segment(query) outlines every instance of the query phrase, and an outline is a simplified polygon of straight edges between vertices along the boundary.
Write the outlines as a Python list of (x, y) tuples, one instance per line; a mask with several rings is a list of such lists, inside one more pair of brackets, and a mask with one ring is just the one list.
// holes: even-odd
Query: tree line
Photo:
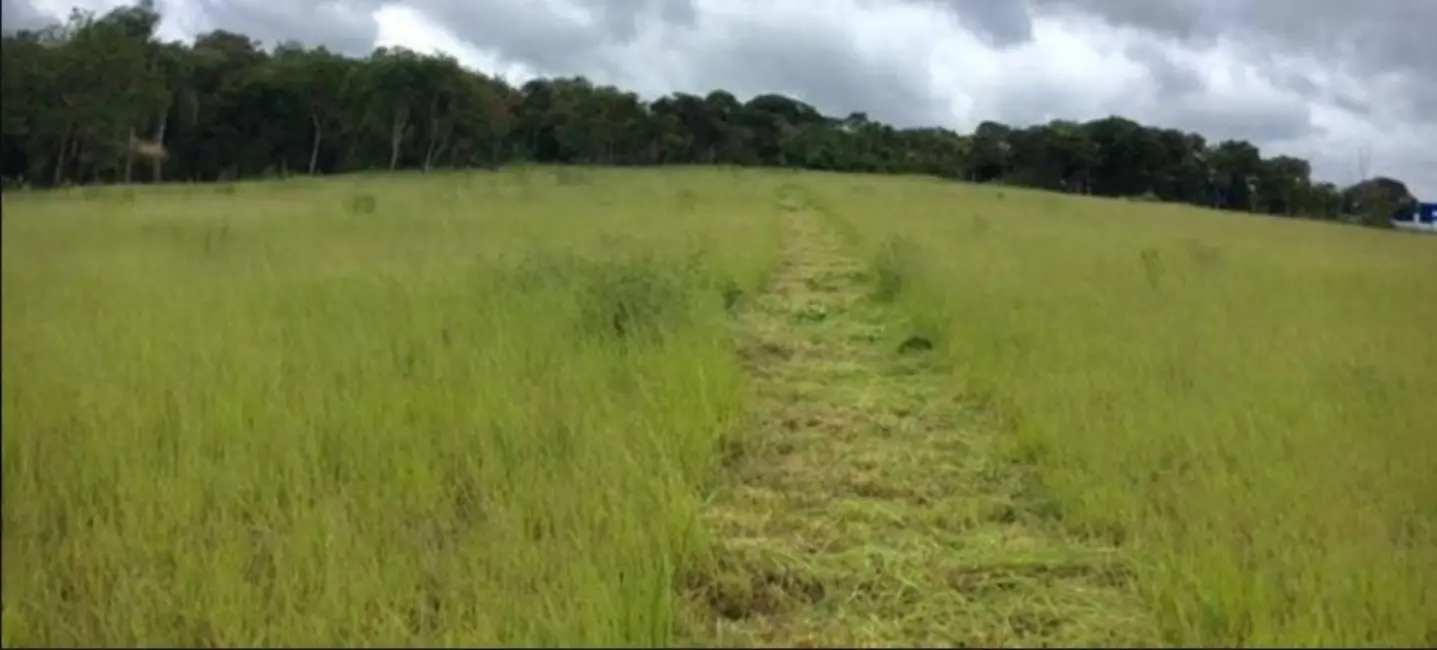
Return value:
[(967, 135), (945, 128), (897, 128), (859, 113), (834, 118), (795, 98), (766, 93), (744, 101), (717, 89), (704, 96), (676, 93), (648, 102), (631, 92), (576, 77), (533, 80), (518, 86), (461, 66), (454, 58), (382, 47), (361, 59), (288, 41), (269, 50), (244, 35), (216, 29), (187, 44), (156, 39), (160, 16), (151, 0), (101, 14), (75, 10), (63, 24), (5, 35), (0, 60), (0, 174), (9, 186), (49, 187), (84, 183), (210, 181), (379, 169), (492, 168), (515, 162), (621, 165), (720, 164), (895, 174), (918, 174), (1104, 196), (1140, 198), (1273, 215), (1386, 224), (1390, 217), (1415, 203), (1403, 182), (1388, 178), (1370, 179), (1348, 188), (1313, 181), (1309, 162), (1289, 156), (1264, 157), (1257, 146), (1241, 139), (1210, 142), (1200, 134), (1143, 125), (1116, 115), (1083, 123), (1063, 120), (1020, 128), (987, 120)]

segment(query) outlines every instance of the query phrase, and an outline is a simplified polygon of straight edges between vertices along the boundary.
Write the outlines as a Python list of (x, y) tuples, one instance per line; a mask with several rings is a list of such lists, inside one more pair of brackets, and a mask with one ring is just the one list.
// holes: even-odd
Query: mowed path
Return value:
[(1025, 507), (1022, 469), (1002, 461), (996, 434), (988, 433), (979, 414), (966, 410), (949, 380), (923, 350), (899, 350), (906, 326), (894, 309), (871, 301), (865, 267), (846, 252), (824, 218), (791, 198), (783, 198), (785, 241), (781, 263), (764, 294), (756, 297), (738, 319), (739, 337), (751, 375), (756, 406), (749, 438), (734, 450), (705, 522), (719, 549), (711, 565), (690, 580), (689, 591), (701, 611), (696, 643), (729, 646), (967, 646), (1140, 645), (1154, 638), (1139, 611), (1116, 552), (1064, 537)]

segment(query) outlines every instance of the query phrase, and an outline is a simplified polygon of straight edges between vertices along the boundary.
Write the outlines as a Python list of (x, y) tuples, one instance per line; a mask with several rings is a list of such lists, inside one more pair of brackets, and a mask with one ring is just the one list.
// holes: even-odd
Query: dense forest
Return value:
[(1141, 125), (1117, 116), (1082, 123), (1062, 121), (1022, 128), (986, 121), (968, 136), (942, 127), (898, 129), (859, 113), (834, 118), (797, 99), (769, 93), (743, 101), (720, 89), (703, 96), (678, 93), (649, 102), (630, 92), (578, 78), (536, 79), (519, 86), (464, 68), (452, 58), (381, 47), (362, 60), (288, 42), (267, 50), (244, 35), (218, 30), (199, 36), (193, 44), (159, 42), (154, 34), (160, 18), (151, 0), (98, 15), (76, 10), (64, 24), (3, 36), (0, 123), (0, 173), (8, 187), (124, 182), (199, 181), (336, 173), (355, 170), (495, 167), (514, 162), (621, 165), (716, 164), (799, 167), (819, 170), (919, 174), (1077, 193), (1176, 202), (1274, 215), (1363, 221), (1380, 226), (1413, 201), (1403, 183), (1379, 177), (1345, 189), (1311, 180), (1309, 162), (1288, 156), (1263, 157), (1258, 147), (1241, 139), (1209, 143), (1201, 134)]

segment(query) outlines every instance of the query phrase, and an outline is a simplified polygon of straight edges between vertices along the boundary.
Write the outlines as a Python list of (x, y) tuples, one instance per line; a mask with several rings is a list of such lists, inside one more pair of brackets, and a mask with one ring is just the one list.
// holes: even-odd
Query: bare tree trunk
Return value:
[(394, 171), (397, 167), (397, 162), (399, 157), (402, 139), (404, 131), (407, 126), (407, 111), (403, 111), (395, 116), (391, 132), (391, 156), (389, 166), (390, 171)]
[(431, 96), (431, 104), (429, 108), (429, 136), (423, 163), (423, 172), (428, 173), (431, 168), (436, 146), (437, 132), (438, 128), (437, 107), (438, 95)]
[[(167, 107), (161, 115), (156, 131), (155, 142), (164, 147), (165, 136), (167, 128), (169, 108)], [(161, 182), (162, 178), (163, 158), (156, 157), (151, 159), (152, 171), (152, 182), (157, 183)]]
[(429, 128), (429, 139), (423, 164), (423, 172), (428, 173), (431, 169), (436, 150), (437, 128), (437, 119), (431, 116)]
[(136, 138), (133, 126), (129, 131), (126, 141), (124, 166), (123, 181), (126, 185), (130, 184), (132, 180), (133, 166), (134, 143)]
[[(81, 147), (82, 143), (79, 135), (75, 135), (71, 137), (70, 148), (67, 165), (71, 166), (74, 173), (73, 179), (74, 184), (82, 184), (84, 181), (84, 167), (86, 163), (80, 158)], [(72, 180), (67, 178), (61, 180)]]
[(318, 154), (319, 154), (322, 138), (322, 131), (321, 124), (317, 116), (312, 113), (311, 116), (314, 127), (314, 134), (308, 171), (309, 175), (314, 175), (316, 171)]
[(451, 135), (446, 131), (441, 137), (439, 126), (439, 120), (435, 119), (431, 119), (429, 144), (426, 150), (426, 154), (423, 168), (426, 173), (430, 171), (433, 165), (445, 152), (449, 148), (449, 144)]
[(64, 131), (58, 146), (56, 164), (52, 180), (53, 186), (59, 186), (62, 181), (67, 160), (67, 152), (70, 142), (70, 129), (68, 126)]

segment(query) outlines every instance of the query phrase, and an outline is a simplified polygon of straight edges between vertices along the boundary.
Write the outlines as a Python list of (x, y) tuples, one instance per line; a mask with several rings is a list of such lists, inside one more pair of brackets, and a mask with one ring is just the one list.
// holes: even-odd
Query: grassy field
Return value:
[(1165, 643), (1192, 645), (1437, 645), (1437, 307), (1437, 239), (1304, 222), (1202, 213), (1183, 208), (914, 182), (871, 180), (821, 186), (817, 199), (878, 267), (901, 279), (898, 300), (954, 360), (972, 401), (988, 405), (1011, 435), (1010, 458), (1038, 469), (1030, 505), (1057, 518), (1074, 535), (1104, 539), (1125, 549), (1139, 590)]
[(716, 445), (742, 415), (741, 378), (725, 329), (724, 288), (756, 286), (774, 252), (770, 195), (727, 175), (543, 172), (510, 175), (354, 178), (331, 182), (99, 192), (6, 198), (4, 229), (4, 635), (6, 644), (546, 644), (663, 643), (671, 629), (672, 573), (701, 543), (695, 517)]
[(892, 644), (1437, 645), (1437, 238), (908, 179), (744, 170), (529, 169), (492, 173), (411, 175), (6, 195), (3, 200), (3, 403), (3, 645), (441, 645)]

